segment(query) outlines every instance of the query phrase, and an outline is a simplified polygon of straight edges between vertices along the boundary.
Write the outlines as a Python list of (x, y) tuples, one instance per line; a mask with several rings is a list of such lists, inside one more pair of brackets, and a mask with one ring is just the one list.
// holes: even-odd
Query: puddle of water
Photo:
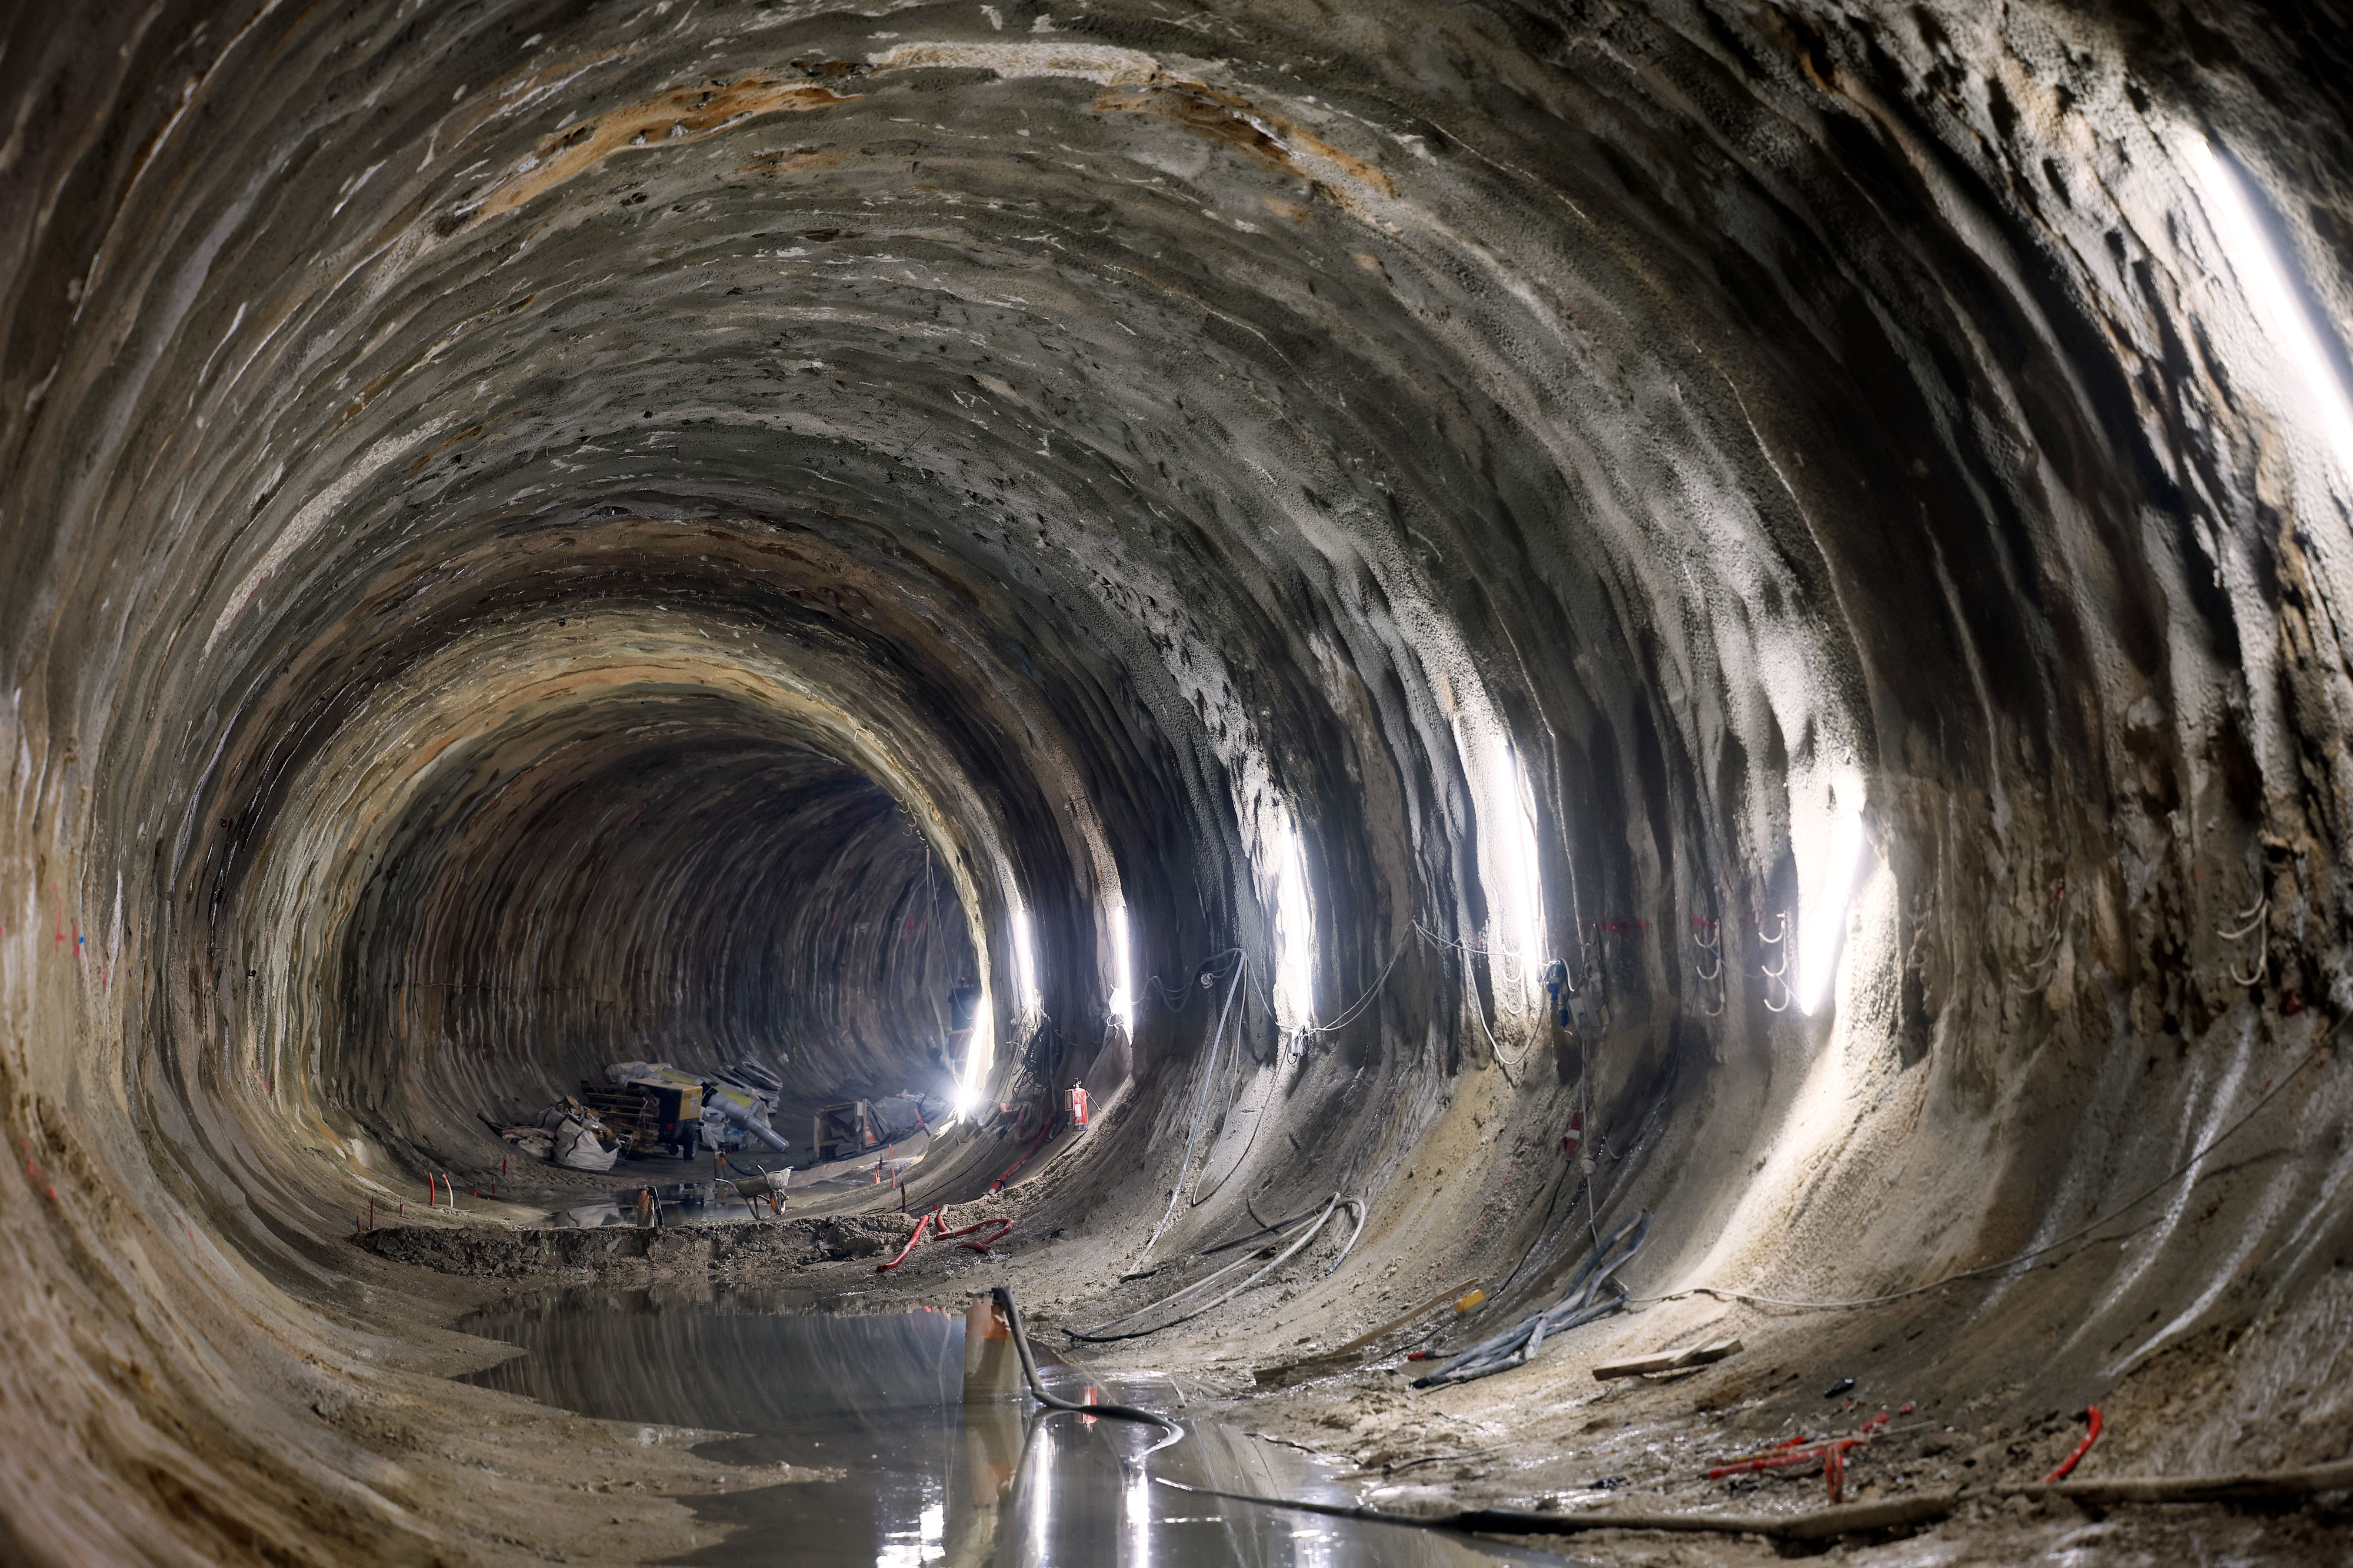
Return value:
[(549, 1223), (555, 1227), (597, 1227), (610, 1226), (638, 1226), (639, 1222), (636, 1206), (640, 1187), (651, 1187), (659, 1208), (659, 1224), (668, 1226), (728, 1219), (759, 1218), (769, 1215), (764, 1199), (754, 1210), (730, 1185), (707, 1180), (639, 1184), (550, 1213)]
[[(808, 1297), (745, 1289), (700, 1299), (571, 1288), (466, 1320), (460, 1329), (523, 1347), (527, 1353), (464, 1379), (601, 1418), (733, 1431), (697, 1451), (733, 1469), (723, 1494), (685, 1500), (704, 1525), (734, 1527), (726, 1540), (670, 1560), (714, 1568), (875, 1564), (875, 1568), (1046, 1568), (1050, 1565), (1177, 1568), (1213, 1563), (1270, 1568), (1454, 1568), (1565, 1560), (1428, 1531), (1226, 1502), (1152, 1484), (1124, 1461), (1159, 1436), (1128, 1423), (1040, 1413), (1013, 1404), (962, 1405), (964, 1317), (932, 1308), (860, 1316), (818, 1310)], [(1355, 1500), (1309, 1457), (1186, 1417), (1169, 1384), (1152, 1378), (1103, 1387), (1072, 1367), (1052, 1366), (1043, 1375), (1065, 1397), (1141, 1404), (1185, 1421), (1186, 1440), (1151, 1457), (1152, 1474), (1219, 1489), (1343, 1502)], [(778, 1464), (838, 1470), (836, 1479), (775, 1484)]]
[[(639, 1183), (551, 1211), (547, 1222), (554, 1227), (594, 1227), (639, 1225), (637, 1205), (640, 1190), (650, 1186), (659, 1207), (659, 1223), (665, 1226), (772, 1216), (765, 1197), (748, 1205), (729, 1182), (710, 1180)], [(842, 1162), (793, 1176), (791, 1191), (892, 1184), (920, 1163), (920, 1147), (916, 1155), (904, 1158)]]

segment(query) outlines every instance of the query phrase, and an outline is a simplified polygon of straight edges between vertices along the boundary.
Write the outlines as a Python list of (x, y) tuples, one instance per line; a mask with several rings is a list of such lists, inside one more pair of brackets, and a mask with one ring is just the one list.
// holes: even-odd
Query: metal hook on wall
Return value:
[(1720, 930), (1714, 920), (1702, 921), (1695, 918), (1692, 936), (1694, 946), (1713, 962), (1713, 968), (1701, 968), (1701, 960), (1694, 959), (1694, 973), (1698, 979), (1707, 982), (1719, 980), (1723, 973)]
[[(1715, 986), (1715, 1005), (1711, 1008), (1702, 1003), (1697, 1009), (1704, 1017), (1721, 1016), (1725, 1008), (1725, 969), (1722, 954), (1723, 933), (1719, 923), (1715, 920), (1695, 917), (1693, 921), (1692, 942), (1703, 958), (1694, 958), (1694, 973), (1703, 988), (1712, 984)], [(1701, 967), (1704, 962), (1712, 963), (1710, 967)]]
[(2056, 898), (2060, 907), (2054, 914), (2051, 927), (2045, 937), (2039, 939), (2040, 955), (2027, 963), (2025, 971), (2031, 983), (2025, 985), (2011, 985), (2008, 987), (2014, 994), (2030, 995), (2044, 991), (2057, 975), (2056, 962), (2065, 931), (2067, 912), (2065, 905), (2066, 890), (2063, 883), (2057, 889)]
[(2250, 987), (2259, 984), (2268, 973), (2269, 892), (2259, 889), (2259, 895), (2253, 906), (2230, 917), (2239, 924), (2232, 931), (2217, 927), (2217, 936), (2226, 942), (2236, 942), (2252, 939), (2256, 962), (2249, 973), (2242, 974), (2235, 958), (2228, 960), (2227, 973), (2234, 984)]
[(2259, 896), (2257, 901), (2247, 910), (2232, 915), (2230, 919), (2242, 922), (2236, 929), (2226, 931), (2218, 926), (2216, 934), (2223, 940), (2235, 942), (2244, 939), (2259, 926), (2267, 921), (2269, 900), (2267, 892)]
[[(1786, 981), (1790, 957), (1787, 941), (1788, 917), (1786, 910), (1777, 915), (1776, 935), (1765, 936), (1761, 918), (1758, 921), (1758, 940), (1763, 945), (1782, 947), (1779, 965), (1761, 965), (1763, 974), (1767, 979)], [(1774, 1008), (1775, 1012), (1784, 1010), (1787, 1005), (1786, 1000), (1783, 1008)], [(1785, 993), (1789, 989), (1785, 982), (1782, 987)]]

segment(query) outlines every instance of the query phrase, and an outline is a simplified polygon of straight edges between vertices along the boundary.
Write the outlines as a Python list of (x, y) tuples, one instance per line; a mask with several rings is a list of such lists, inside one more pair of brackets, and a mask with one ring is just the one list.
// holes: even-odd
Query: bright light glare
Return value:
[(980, 1079), (984, 1067), (994, 1058), (994, 1003), (988, 988), (983, 987), (978, 1000), (954, 1108), (958, 1118), (968, 1118), (977, 1110), (982, 1099)]
[(1846, 932), (1848, 908), (1864, 870), (1868, 848), (1860, 805), (1841, 805), (1832, 832), (1831, 847), (1816, 899), (1803, 908), (1800, 914), (1797, 1001), (1804, 1014), (1813, 1015), (1828, 995)]
[(1126, 1549), (1120, 1556), (1119, 1568), (1150, 1568), (1152, 1539), (1151, 1481), (1144, 1463), (1130, 1461), (1123, 1463), (1123, 1508), (1127, 1527)]
[(1493, 746), (1493, 771), (1500, 795), (1492, 816), (1501, 828), (1493, 848), (1505, 897), (1504, 917), (1508, 941), (1517, 945), (1525, 980), (1532, 980), (1540, 960), (1539, 891), (1536, 866), (1537, 847), (1533, 825), (1524, 803), (1516, 759), (1507, 740), (1498, 735)]
[(2293, 367), (2311, 400), (2312, 410), (2345, 475), (2353, 479), (2353, 405), (2306, 307), (2238, 174), (2216, 153), (2205, 138), (2193, 134), (2186, 140), (2185, 159), (2199, 187), (2205, 213), (2267, 337)]
[(1027, 909), (1016, 903), (1011, 909), (1011, 927), (1014, 942), (1017, 974), (1016, 997), (1025, 1017), (1034, 1015), (1041, 1005), (1038, 981), (1029, 917)]
[(1061, 1428), (1050, 1422), (1040, 1425), (1030, 1446), (1036, 1454), (1025, 1503), (1029, 1514), (1030, 1549), (1025, 1561), (1039, 1565), (1050, 1562), (1055, 1452), (1054, 1434)]
[(1134, 1003), (1131, 986), (1128, 916), (1124, 904), (1112, 904), (1108, 914), (1111, 935), (1113, 990), (1108, 1002), (1109, 1010), (1124, 1033), (1132, 1035)]
[(1313, 931), (1303, 857), (1295, 829), (1286, 821), (1277, 828), (1271, 849), (1276, 897), (1275, 920), (1279, 952), (1274, 978), (1274, 1001), (1279, 1022), (1285, 1027), (1305, 1026), (1313, 1019)]

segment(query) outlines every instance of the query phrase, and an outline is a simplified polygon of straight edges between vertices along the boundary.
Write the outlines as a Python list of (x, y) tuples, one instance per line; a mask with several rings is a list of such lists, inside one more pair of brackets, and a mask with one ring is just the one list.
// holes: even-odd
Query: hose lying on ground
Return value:
[[(1312, 1242), (1338, 1208), (1352, 1210), (1356, 1223), (1348, 1242), (1324, 1272), (1328, 1275), (1350, 1253), (1365, 1225), (1366, 1210), (1361, 1199), (1344, 1199), (1335, 1192), (1311, 1226), (1282, 1253), (1241, 1282), (1209, 1302), (1147, 1328), (1104, 1333), (1105, 1323), (1094, 1331), (1062, 1330), (1071, 1339), (1092, 1342), (1108, 1342), (1143, 1337), (1192, 1320), (1233, 1299), (1292, 1259)], [(1151, 1313), (1244, 1266), (1253, 1259), (1246, 1258), (1219, 1272), (1111, 1321), (1113, 1324)]]
[(1026, 1380), (1034, 1397), (1050, 1410), (1137, 1422), (1159, 1426), (1169, 1435), (1135, 1458), (1138, 1464), (1152, 1453), (1183, 1439), (1185, 1429), (1170, 1417), (1140, 1407), (1117, 1405), (1083, 1405), (1064, 1400), (1048, 1392), (1041, 1382), (1021, 1318), (1008, 1288), (1000, 1285), (992, 1289), (993, 1300), (1003, 1309)]
[(1467, 1381), (1526, 1363), (1539, 1352), (1545, 1338), (1617, 1311), (1627, 1299), (1622, 1286), (1614, 1296), (1601, 1296), (1604, 1286), (1616, 1286), (1612, 1276), (1637, 1255), (1646, 1241), (1652, 1216), (1647, 1208), (1609, 1235), (1572, 1276), (1562, 1297), (1549, 1308), (1533, 1313), (1511, 1328), (1466, 1348), (1413, 1383), (1418, 1389)]
[(1832, 1507), (1793, 1515), (1747, 1515), (1634, 1513), (1599, 1510), (1577, 1514), (1552, 1514), (1509, 1509), (1483, 1509), (1436, 1514), (1412, 1514), (1357, 1506), (1273, 1498), (1200, 1488), (1154, 1476), (1157, 1484), (1196, 1495), (1347, 1519), (1448, 1531), (1509, 1535), (1567, 1534), (1593, 1530), (1616, 1529), (1706, 1533), (1755, 1534), (1785, 1541), (1811, 1541), (1929, 1522), (1948, 1516), (1961, 1495), (1951, 1491)]
[(1508, 1535), (1564, 1534), (1599, 1530), (1752, 1534), (1782, 1541), (1805, 1542), (1931, 1523), (1947, 1517), (1970, 1500), (2065, 1498), (2086, 1505), (2230, 1503), (2272, 1507), (2296, 1507), (2326, 1495), (2353, 1491), (2353, 1461), (2298, 1469), (2214, 1477), (2150, 1478), (1968, 1488), (1852, 1503), (1782, 1515), (1730, 1515), (1708, 1513), (1641, 1513), (1602, 1509), (1567, 1514), (1499, 1509), (1423, 1515), (1215, 1490), (1154, 1477), (1157, 1484), (1198, 1495), (1337, 1517), (1455, 1531)]

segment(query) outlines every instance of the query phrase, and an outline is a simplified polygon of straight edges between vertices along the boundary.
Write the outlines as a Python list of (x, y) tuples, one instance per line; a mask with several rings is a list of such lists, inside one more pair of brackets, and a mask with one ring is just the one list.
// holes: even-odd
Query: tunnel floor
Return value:
[[(354, 1260), (470, 1341), (464, 1384), (589, 1416), (613, 1436), (514, 1441), (504, 1452), (565, 1490), (565, 1520), (603, 1519), (616, 1554), (688, 1563), (790, 1562), (810, 1542), (809, 1562), (1440, 1563), (1499, 1561), (1754, 1566), (1820, 1552), (1873, 1564), (2319, 1563), (2353, 1552), (2353, 1518), (2257, 1505), (2101, 1506), (2002, 1494), (2040, 1478), (2083, 1440), (2083, 1413), (2048, 1405), (2027, 1344), (1957, 1376), (1936, 1336), (1969, 1301), (1935, 1298), (1857, 1323), (1699, 1300), (1655, 1303), (1569, 1332), (1535, 1365), (1452, 1389), (1413, 1391), (1409, 1348), (1457, 1343), (1495, 1326), (1441, 1305), (1340, 1371), (1317, 1357), (1389, 1320), (1355, 1287), (1324, 1287), (1324, 1248), (1204, 1318), (1114, 1345), (1071, 1339), (1201, 1268), (1122, 1283), (1134, 1244), (1084, 1232), (1068, 1194), (1045, 1176), (947, 1207), (955, 1226), (1011, 1219), (1008, 1242), (982, 1255), (920, 1242), (888, 1273), (915, 1227), (886, 1195), (848, 1189), (797, 1194), (781, 1220), (667, 1215), (662, 1228), (543, 1232), (532, 1207), (387, 1229)], [(1916, 1526), (1859, 1531), (1798, 1548), (1754, 1536), (1606, 1530), (1501, 1536), (1418, 1531), (1166, 1496), (1142, 1530), (1114, 1457), (1125, 1436), (1074, 1436), (1026, 1404), (975, 1416), (957, 1405), (964, 1310), (972, 1293), (1002, 1283), (1017, 1291), (1057, 1388), (1162, 1407), (1188, 1426), (1187, 1441), (1153, 1458), (1154, 1474), (1221, 1489), (1424, 1515), (1481, 1506), (1544, 1511), (1799, 1517), (1826, 1506), (1818, 1463), (1710, 1480), (1707, 1470), (1800, 1436), (1865, 1436), (1845, 1457), (1846, 1502), (1970, 1489), (1950, 1514)], [(2200, 1419), (2229, 1350), (2219, 1339), (2155, 1361), (2107, 1393), (2100, 1473), (2130, 1473), (2175, 1424)], [(1743, 1348), (1718, 1363), (1655, 1377), (1595, 1382), (1592, 1366), (1729, 1336)], [(673, 1442), (699, 1467), (696, 1487), (675, 1486)], [(1043, 1443), (1052, 1475), (1025, 1468)]]
[[(698, 1534), (723, 1538), (670, 1559), (717, 1568), (753, 1563), (792, 1568), (871, 1562), (886, 1568), (944, 1562), (1014, 1565), (1039, 1563), (1290, 1565), (1337, 1562), (1396, 1568), (1554, 1559), (1387, 1525), (1273, 1510), (1156, 1487), (1132, 1468), (1149, 1431), (1006, 1401), (962, 1404), (965, 1318), (934, 1306), (841, 1315), (826, 1302), (755, 1289), (723, 1289), (701, 1297), (575, 1287), (520, 1299), (467, 1315), (460, 1330), (516, 1344), (524, 1353), (465, 1380), (607, 1420), (741, 1433), (699, 1446), (697, 1455), (732, 1468), (720, 1493), (693, 1504)], [(1151, 1474), (1187, 1486), (1333, 1503), (1351, 1500), (1334, 1467), (1208, 1421), (1187, 1426), (1186, 1452), (1161, 1456)], [(1099, 1381), (1067, 1364), (1046, 1370), (1048, 1388), (1074, 1402), (1134, 1404), (1176, 1415), (1184, 1406), (1167, 1378)]]

